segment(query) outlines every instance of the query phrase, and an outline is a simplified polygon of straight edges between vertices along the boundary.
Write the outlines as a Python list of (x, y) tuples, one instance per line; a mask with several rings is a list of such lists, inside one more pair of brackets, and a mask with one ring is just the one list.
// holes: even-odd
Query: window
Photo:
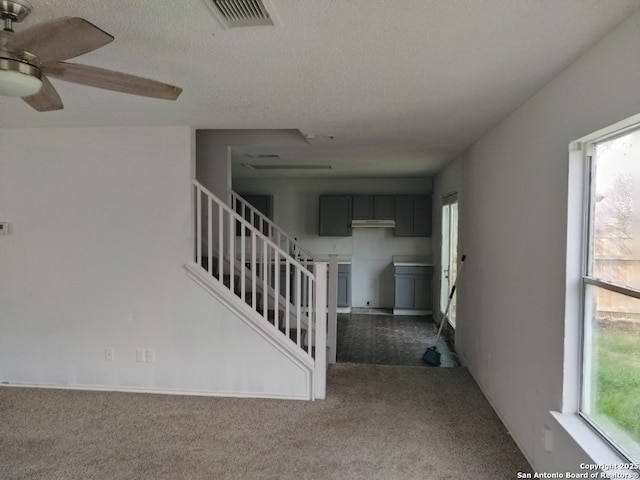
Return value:
[(588, 141), (582, 146), (586, 169), (584, 202), (586, 213), (583, 224), (584, 246), (581, 284), (582, 294), (582, 368), (579, 413), (606, 439), (626, 457), (636, 462), (640, 460), (640, 125), (636, 125)]

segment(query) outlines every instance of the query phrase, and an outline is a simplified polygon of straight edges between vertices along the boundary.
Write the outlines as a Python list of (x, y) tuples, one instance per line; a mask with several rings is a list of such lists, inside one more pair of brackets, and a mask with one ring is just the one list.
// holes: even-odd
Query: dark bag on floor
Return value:
[(437, 350), (435, 346), (427, 349), (422, 357), (427, 363), (433, 366), (440, 366), (441, 362), (441, 354)]

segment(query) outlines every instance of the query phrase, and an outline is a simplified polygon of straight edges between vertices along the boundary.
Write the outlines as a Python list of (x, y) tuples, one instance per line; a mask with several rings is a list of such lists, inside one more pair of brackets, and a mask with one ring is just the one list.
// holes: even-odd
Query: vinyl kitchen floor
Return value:
[[(337, 362), (360, 363), (384, 365), (430, 366), (421, 358), (426, 349), (434, 345), (437, 332), (437, 328), (431, 317), (421, 316), (395, 316), (381, 312), (361, 314), (363, 313), (338, 314), (337, 337)], [(441, 338), (436, 349), (441, 353), (441, 367), (454, 367), (459, 365), (455, 356), (447, 346), (445, 341)]]

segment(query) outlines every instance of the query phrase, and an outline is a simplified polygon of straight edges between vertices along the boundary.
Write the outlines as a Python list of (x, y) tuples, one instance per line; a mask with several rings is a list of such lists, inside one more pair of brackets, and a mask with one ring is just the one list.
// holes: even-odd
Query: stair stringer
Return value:
[(241, 298), (234, 294), (218, 280), (195, 262), (185, 264), (186, 274), (208, 293), (218, 300), (254, 331), (291, 361), (305, 373), (305, 395), (307, 399), (313, 399), (313, 381), (314, 359), (305, 352), (257, 312), (244, 302)]

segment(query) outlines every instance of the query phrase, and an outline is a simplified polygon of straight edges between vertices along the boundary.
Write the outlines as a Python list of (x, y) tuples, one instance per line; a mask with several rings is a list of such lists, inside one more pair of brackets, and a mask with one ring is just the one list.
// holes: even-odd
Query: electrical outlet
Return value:
[(137, 348), (139, 349), (136, 349), (136, 362), (145, 362), (146, 360), (146, 350), (141, 348)]
[(153, 349), (147, 349), (146, 352), (146, 362), (153, 363), (155, 362), (155, 350)]
[(112, 362), (114, 359), (114, 349), (112, 348), (105, 348), (105, 361), (110, 362)]

